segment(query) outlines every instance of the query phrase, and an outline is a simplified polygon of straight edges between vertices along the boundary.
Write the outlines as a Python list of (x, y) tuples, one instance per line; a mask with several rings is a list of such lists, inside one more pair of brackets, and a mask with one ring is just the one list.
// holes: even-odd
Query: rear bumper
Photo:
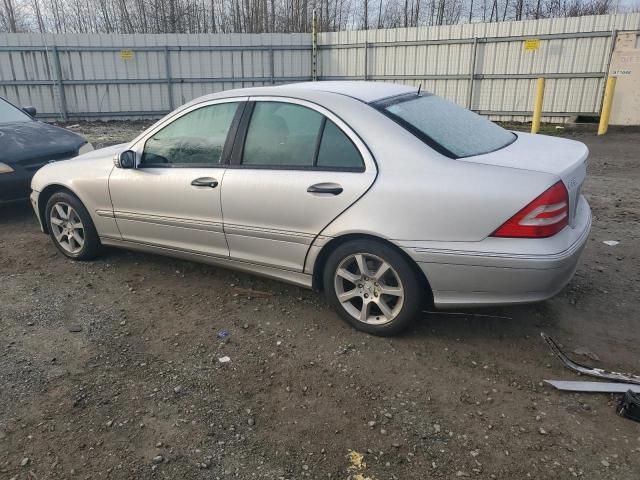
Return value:
[(591, 225), (591, 214), (588, 202), (581, 196), (577, 209), (575, 224), (552, 237), (545, 239), (520, 239), (488, 238), (480, 242), (448, 242), (447, 247), (427, 242), (417, 246), (415, 242), (400, 245), (418, 264), (425, 274), (432, 288), (435, 306), (440, 308), (468, 306), (482, 306), (527, 303), (545, 300), (557, 294), (572, 278), (576, 270), (579, 258), (588, 238)]

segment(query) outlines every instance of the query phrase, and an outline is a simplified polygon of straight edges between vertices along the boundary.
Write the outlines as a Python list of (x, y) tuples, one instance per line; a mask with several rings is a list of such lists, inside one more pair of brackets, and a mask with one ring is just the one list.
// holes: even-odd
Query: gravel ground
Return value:
[[(541, 478), (636, 479), (640, 477), (640, 425), (615, 414), (616, 395), (559, 393), (540, 383), (546, 378), (573, 379), (578, 378), (559, 364), (538, 336), (541, 330), (552, 335), (580, 360), (619, 370), (640, 372), (640, 184), (640, 133), (611, 133), (602, 139), (586, 133), (572, 135), (590, 145), (591, 157), (585, 192), (594, 210), (594, 228), (575, 279), (556, 298), (536, 305), (449, 313), (425, 313), (412, 331), (393, 339), (377, 338), (353, 331), (328, 308), (319, 294), (255, 277), (178, 260), (111, 249), (93, 263), (68, 262), (40, 232), (27, 203), (0, 208), (0, 478), (314, 479)], [(112, 144), (132, 138), (146, 125), (141, 123), (90, 124), (74, 126), (95, 144)], [(602, 243), (604, 239), (621, 241), (613, 248)], [(217, 338), (221, 330), (229, 331), (230, 337)]]

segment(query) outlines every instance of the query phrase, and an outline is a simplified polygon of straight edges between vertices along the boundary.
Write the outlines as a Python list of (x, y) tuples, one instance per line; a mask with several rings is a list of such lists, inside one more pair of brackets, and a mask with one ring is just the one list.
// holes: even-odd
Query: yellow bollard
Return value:
[(531, 132), (533, 134), (537, 134), (540, 128), (540, 123), (542, 112), (543, 102), (544, 96), (545, 78), (538, 78), (536, 86), (536, 95), (534, 105), (533, 117), (532, 121)]
[(598, 131), (598, 135), (603, 135), (607, 133), (608, 128), (612, 102), (616, 83), (616, 77), (609, 76), (607, 80), (603, 101)]

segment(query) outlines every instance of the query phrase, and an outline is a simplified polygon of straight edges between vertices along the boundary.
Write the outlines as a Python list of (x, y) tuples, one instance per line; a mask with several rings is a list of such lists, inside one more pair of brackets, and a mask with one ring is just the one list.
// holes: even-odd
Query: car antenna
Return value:
[(420, 95), (422, 84), (423, 83), (420, 83), (418, 89), (417, 95)]

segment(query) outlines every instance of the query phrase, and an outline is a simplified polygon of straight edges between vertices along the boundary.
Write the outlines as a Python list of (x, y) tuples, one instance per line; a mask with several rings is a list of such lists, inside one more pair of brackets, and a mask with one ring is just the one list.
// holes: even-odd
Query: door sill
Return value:
[(312, 289), (312, 276), (304, 273), (229, 258), (209, 255), (200, 253), (139, 242), (130, 241), (108, 237), (101, 237), (100, 241), (104, 245), (173, 257), (222, 267), (254, 274), (286, 282), (297, 286)]

